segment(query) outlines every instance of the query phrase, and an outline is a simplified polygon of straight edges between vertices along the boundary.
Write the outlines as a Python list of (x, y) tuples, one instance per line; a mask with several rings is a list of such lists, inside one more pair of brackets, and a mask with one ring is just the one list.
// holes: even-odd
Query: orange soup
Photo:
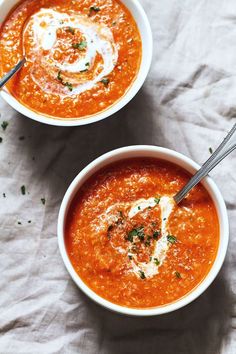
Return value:
[(25, 54), (27, 63), (8, 85), (9, 92), (25, 106), (39, 113), (53, 117), (70, 118), (80, 118), (95, 114), (108, 108), (121, 98), (131, 86), (137, 75), (140, 65), (142, 53), (142, 46), (140, 34), (134, 19), (129, 11), (120, 0), (64, 0), (25, 0), (20, 2), (7, 17), (0, 30), (0, 76), (9, 71)]
[(65, 231), (65, 241), (68, 254), (74, 268), (83, 281), (97, 294), (115, 304), (133, 308), (147, 308), (166, 305), (179, 299), (189, 293), (206, 277), (214, 262), (217, 253), (219, 241), (219, 224), (216, 210), (213, 201), (204, 187), (200, 184), (194, 188), (187, 198), (178, 207), (174, 202), (173, 197), (189, 179), (190, 175), (183, 169), (174, 164), (161, 160), (145, 158), (124, 160), (108, 166), (101, 170), (89, 179), (78, 192), (72, 203), (68, 213)]

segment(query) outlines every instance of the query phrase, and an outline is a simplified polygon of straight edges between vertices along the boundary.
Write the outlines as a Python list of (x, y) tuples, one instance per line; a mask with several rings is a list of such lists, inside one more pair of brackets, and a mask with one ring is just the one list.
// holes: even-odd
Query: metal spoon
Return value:
[(176, 203), (180, 203), (193, 187), (197, 185), (204, 177), (206, 177), (209, 172), (229, 154), (236, 148), (236, 138), (235, 134), (236, 130), (236, 122), (231, 130), (219, 146), (211, 156), (193, 176), (187, 184), (173, 197)]
[(0, 89), (2, 89), (2, 88), (13, 76), (14, 75), (20, 70), (25, 63), (26, 62), (26, 58), (25, 57), (20, 61), (19, 61), (17, 65), (6, 74), (4, 75), (2, 79), (0, 79)]

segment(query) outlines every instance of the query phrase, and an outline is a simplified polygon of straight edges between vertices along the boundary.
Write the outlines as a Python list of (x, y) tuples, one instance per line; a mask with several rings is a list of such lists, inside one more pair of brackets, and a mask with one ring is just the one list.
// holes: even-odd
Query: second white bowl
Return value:
[(164, 314), (178, 309), (190, 303), (204, 292), (213, 281), (217, 275), (223, 263), (226, 253), (228, 243), (229, 231), (228, 218), (225, 204), (219, 189), (210, 177), (205, 178), (202, 183), (210, 195), (215, 205), (219, 220), (220, 230), (220, 240), (217, 255), (213, 265), (206, 277), (200, 284), (184, 297), (170, 304), (164, 306), (147, 309), (137, 309), (120, 306), (110, 302), (101, 297), (94, 292), (86, 285), (75, 271), (68, 256), (65, 245), (64, 233), (65, 223), (70, 205), (77, 192), (88, 178), (105, 166), (117, 161), (130, 158), (143, 157), (148, 157), (162, 159), (176, 164), (193, 174), (201, 167), (189, 158), (172, 150), (154, 146), (130, 146), (111, 151), (103, 155), (92, 162), (80, 172), (70, 185), (63, 199), (60, 210), (58, 220), (58, 239), (61, 255), (67, 269), (72, 278), (81, 290), (90, 297), (94, 301), (110, 310), (123, 314), (137, 316), (150, 316)]
[[(32, 119), (46, 124), (58, 126), (80, 126), (96, 122), (111, 116), (125, 106), (137, 93), (143, 84), (146, 78), (150, 68), (152, 57), (153, 47), (152, 34), (150, 25), (147, 17), (139, 1), (137, 0), (121, 0), (128, 9), (129, 9), (135, 20), (139, 29), (142, 41), (142, 58), (140, 68), (136, 78), (123, 97), (122, 97), (109, 108), (99, 113), (83, 118), (64, 118), (66, 119), (45, 116), (27, 108), (17, 100), (5, 89), (0, 92), (3, 99), (16, 110), (22, 114)], [(2, 23), (11, 9), (20, 1), (18, 0), (0, 0), (0, 23)]]

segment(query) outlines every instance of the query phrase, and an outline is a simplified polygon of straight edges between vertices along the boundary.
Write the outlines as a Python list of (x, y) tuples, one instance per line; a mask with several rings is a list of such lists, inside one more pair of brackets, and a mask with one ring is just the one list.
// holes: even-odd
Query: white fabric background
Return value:
[[(230, 243), (225, 263), (219, 275), (211, 287), (195, 302), (174, 313), (159, 317), (142, 319), (123, 317), (109, 312), (94, 304), (79, 291), (66, 272), (58, 251), (56, 230), (57, 216), (61, 200), (70, 182), (84, 166), (101, 154), (115, 148), (132, 144), (153, 144), (175, 149), (201, 163), (209, 156), (209, 147), (215, 148), (235, 121), (236, 109), (236, 0), (143, 0), (154, 33), (154, 55), (152, 69), (142, 90), (130, 104), (115, 116), (101, 122), (86, 127), (64, 128), (52, 127), (36, 123), (20, 115), (0, 99), (0, 121), (7, 120), (10, 124), (5, 132), (0, 131), (3, 141), (0, 148), (0, 354), (21, 353), (138, 354), (236, 354), (236, 234), (236, 153), (232, 154), (212, 173), (226, 200), (230, 221)], [(27, 193), (24, 197), (20, 192), (21, 185), (25, 185)], [(45, 207), (39, 200), (46, 197)], [(25, 140), (19, 141), (19, 136), (25, 136)], [(1, 197), (6, 192), (6, 198)]]

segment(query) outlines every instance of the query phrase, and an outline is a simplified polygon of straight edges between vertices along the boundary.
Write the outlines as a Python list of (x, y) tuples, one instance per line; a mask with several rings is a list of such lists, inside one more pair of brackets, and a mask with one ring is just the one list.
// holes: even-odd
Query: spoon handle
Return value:
[(24, 57), (21, 61), (19, 61), (17, 65), (12, 69), (4, 76), (2, 77), (4, 78), (0, 79), (0, 89), (8, 82), (13, 75), (15, 75), (16, 72), (25, 64), (26, 60)]
[(219, 146), (211, 156), (193, 176), (190, 180), (174, 197), (174, 199), (177, 204), (181, 202), (183, 198), (187, 195), (190, 190), (199, 183), (202, 178), (203, 178), (219, 163), (229, 154), (236, 148), (236, 134), (235, 136), (236, 128), (236, 122), (233, 127)]

